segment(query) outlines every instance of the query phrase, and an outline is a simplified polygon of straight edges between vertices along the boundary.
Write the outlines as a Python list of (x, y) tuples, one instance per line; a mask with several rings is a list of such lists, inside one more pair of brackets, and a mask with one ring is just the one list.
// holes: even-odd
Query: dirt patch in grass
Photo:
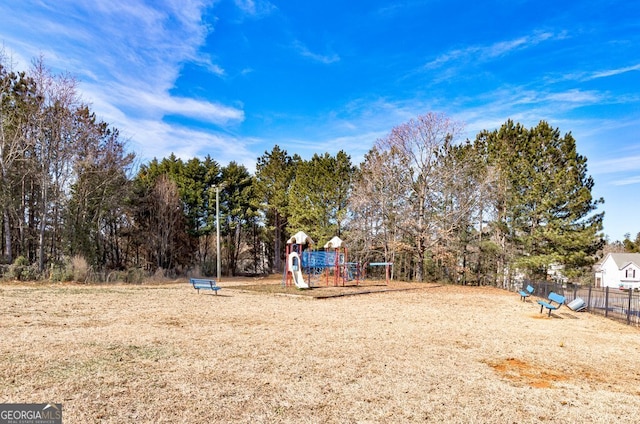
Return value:
[[(317, 423), (374, 422), (452, 422), (531, 423), (545, 421), (584, 422), (636, 422), (640, 412), (640, 330), (597, 316), (562, 309), (548, 317), (535, 302), (521, 302), (518, 295), (493, 288), (371, 282), (357, 287), (323, 287), (304, 291), (280, 286), (280, 277), (258, 279), (223, 279), (219, 294), (197, 293), (186, 280), (138, 285), (0, 284), (0, 403), (62, 402), (64, 423), (180, 422)], [(336, 295), (315, 302), (322, 292)]]
[(500, 376), (517, 384), (524, 384), (534, 388), (550, 388), (554, 387), (554, 382), (565, 381), (569, 379), (565, 374), (548, 369), (544, 369), (535, 364), (531, 364), (515, 358), (507, 358), (496, 361), (489, 361), (488, 365), (492, 367)]
[(410, 283), (391, 281), (387, 282), (378, 280), (365, 280), (357, 282), (352, 281), (344, 284), (335, 285), (331, 283), (328, 284), (323, 281), (318, 282), (312, 287), (308, 289), (300, 289), (293, 285), (282, 284), (282, 280), (273, 277), (268, 279), (262, 278), (256, 279), (253, 284), (249, 283), (245, 280), (236, 286), (233, 285), (227, 286), (232, 289), (244, 290), (268, 294), (307, 297), (318, 299), (325, 299), (339, 297), (377, 293), (383, 292), (426, 289), (434, 287), (437, 285), (424, 283)]

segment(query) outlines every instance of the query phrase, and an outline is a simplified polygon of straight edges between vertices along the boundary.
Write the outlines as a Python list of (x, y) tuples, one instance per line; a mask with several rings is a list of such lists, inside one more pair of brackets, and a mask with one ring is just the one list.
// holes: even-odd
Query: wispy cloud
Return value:
[(200, 54), (192, 60), (192, 63), (201, 67), (205, 69), (211, 73), (220, 77), (226, 76), (226, 72), (224, 68), (218, 64), (214, 62), (214, 61), (209, 55), (205, 54)]
[[(180, 116), (216, 127), (223, 127), (244, 121), (244, 113), (240, 108), (204, 99), (198, 99), (175, 95), (173, 90), (184, 63), (195, 63), (217, 77), (225, 76), (225, 70), (199, 51), (212, 29), (201, 19), (207, 6), (203, 0), (168, 0), (150, 3), (139, 0), (98, 0), (91, 3), (63, 2), (48, 6), (40, 2), (33, 4), (27, 0), (19, 4), (0, 5), (0, 15), (5, 17), (3, 25), (11, 28), (12, 39), (5, 39), (8, 48), (21, 58), (32, 58), (42, 54), (47, 65), (57, 72), (66, 71), (78, 76), (83, 99), (91, 104), (98, 116), (130, 136), (138, 154), (147, 159), (152, 155), (166, 156), (173, 151), (195, 156), (198, 148), (210, 146), (212, 140), (221, 140), (229, 136), (216, 134), (215, 130), (188, 130), (188, 136), (176, 123), (170, 126), (162, 122), (166, 116)], [(257, 13), (264, 9), (266, 2), (245, 1), (244, 7)], [(228, 142), (239, 151), (237, 139)], [(188, 149), (184, 140), (191, 140)], [(167, 151), (158, 151), (163, 146)]]
[(484, 61), (507, 55), (512, 52), (532, 47), (551, 39), (557, 39), (565, 37), (565, 34), (555, 34), (551, 32), (536, 32), (532, 34), (510, 40), (497, 42), (489, 45), (475, 45), (460, 49), (455, 49), (447, 52), (426, 63), (423, 68), (426, 70), (439, 68), (451, 62), (475, 60)]
[(522, 90), (511, 88), (512, 91), (509, 95), (509, 90), (502, 91), (512, 105), (546, 105), (553, 104), (555, 108), (560, 108), (565, 111), (568, 108), (580, 107), (594, 104), (605, 101), (604, 96), (599, 92), (592, 90), (569, 89), (564, 91), (530, 90)]
[(585, 77), (584, 80), (589, 80), (614, 76), (630, 72), (636, 71), (640, 71), (640, 64), (636, 64), (636, 65), (614, 69), (596, 72), (592, 74)]
[(236, 6), (246, 15), (257, 18), (261, 18), (270, 14), (278, 8), (270, 2), (266, 0), (235, 0)]
[(640, 175), (636, 176), (623, 179), (616, 181), (613, 182), (613, 185), (620, 186), (622, 186), (640, 184)]
[(296, 40), (293, 44), (294, 49), (302, 56), (324, 64), (329, 64), (340, 61), (340, 57), (335, 53), (325, 54), (320, 54), (313, 52), (305, 45), (301, 41)]
[(145, 115), (153, 116), (176, 115), (193, 118), (220, 125), (224, 125), (236, 121), (242, 121), (244, 118), (244, 112), (236, 108), (223, 105), (207, 101), (190, 98), (172, 96), (164, 92), (158, 93), (140, 90), (128, 87), (119, 87), (119, 94), (122, 98), (122, 103), (136, 98), (136, 107), (140, 107), (145, 111)]
[(595, 162), (597, 169), (596, 168), (597, 173), (604, 174), (622, 173), (632, 171), (640, 171), (640, 155), (623, 155), (625, 156), (612, 159), (602, 160)]
[(376, 10), (376, 13), (381, 16), (385, 16), (392, 17), (396, 15), (400, 12), (409, 9), (417, 7), (422, 6), (430, 0), (406, 0), (404, 1), (395, 1), (381, 7)]
[(145, 143), (144, 148), (144, 157), (138, 158), (145, 161), (155, 158), (163, 158), (172, 153), (178, 157), (186, 160), (196, 157), (202, 157), (205, 151), (220, 163), (224, 164), (234, 161), (245, 166), (250, 170), (255, 169), (256, 154), (247, 147), (248, 140), (221, 133), (212, 133), (175, 125), (153, 119), (141, 119), (129, 120), (125, 115), (123, 119), (125, 131), (122, 135), (130, 140), (130, 146), (135, 149), (139, 149), (141, 141), (154, 139), (154, 143)]
[(640, 63), (634, 65), (621, 67), (617, 68), (594, 71), (588, 71), (580, 70), (575, 72), (562, 74), (562, 75), (549, 80), (551, 82), (562, 82), (567, 81), (580, 82), (584, 82), (616, 76), (636, 71), (640, 71)]
[(548, 120), (555, 126), (562, 120), (564, 115), (574, 110), (588, 106), (601, 104), (607, 101), (606, 95), (596, 91), (590, 90), (569, 89), (562, 91), (554, 91), (547, 87), (536, 90), (521, 86), (505, 85), (505, 86), (472, 96), (460, 96), (448, 100), (449, 108), (464, 112), (457, 112), (465, 122), (470, 123), (470, 128), (474, 130), (491, 129), (497, 128), (509, 118), (517, 121), (525, 125), (536, 125), (541, 119)]

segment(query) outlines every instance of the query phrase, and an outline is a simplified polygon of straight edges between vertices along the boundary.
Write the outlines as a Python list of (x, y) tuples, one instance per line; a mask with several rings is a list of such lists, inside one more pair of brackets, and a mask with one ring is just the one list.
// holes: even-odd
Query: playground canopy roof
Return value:
[(307, 244), (312, 245), (314, 244), (313, 240), (307, 235), (302, 231), (300, 231), (294, 235), (289, 239), (287, 240), (287, 244), (291, 244), (293, 243), (303, 245)]
[(343, 247), (346, 247), (343, 241), (343, 240), (336, 236), (334, 236), (331, 240), (324, 245), (325, 250), (326, 249), (335, 249)]

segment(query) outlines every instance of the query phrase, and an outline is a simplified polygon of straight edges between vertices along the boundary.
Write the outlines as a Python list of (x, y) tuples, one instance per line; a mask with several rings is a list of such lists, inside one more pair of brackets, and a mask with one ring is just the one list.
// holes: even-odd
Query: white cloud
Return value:
[(547, 93), (543, 99), (549, 101), (573, 104), (579, 104), (580, 106), (596, 104), (605, 100), (601, 94), (595, 91), (585, 91), (577, 89), (573, 89), (555, 93)]
[(177, 157), (186, 160), (196, 157), (202, 157), (204, 152), (223, 165), (232, 161), (244, 165), (250, 170), (254, 170), (256, 158), (255, 153), (247, 149), (247, 140), (241, 140), (233, 136), (220, 133), (213, 133), (169, 124), (165, 122), (153, 119), (140, 119), (130, 120), (125, 116), (122, 120), (125, 129), (121, 135), (129, 141), (129, 147), (137, 153), (138, 160), (145, 162), (155, 157), (159, 159), (167, 157), (172, 153)]
[(166, 115), (179, 115), (185, 117), (193, 118), (220, 125), (224, 125), (233, 122), (238, 122), (244, 120), (244, 115), (243, 111), (235, 108), (211, 102), (182, 97), (172, 96), (165, 92), (155, 92), (144, 90), (140, 90), (130, 87), (118, 87), (118, 91), (121, 104), (123, 108), (131, 104), (135, 104), (140, 111), (140, 116), (151, 116), (160, 119)]
[(632, 185), (636, 184), (640, 184), (640, 175), (639, 175), (627, 178), (616, 181), (613, 182), (613, 185), (620, 186)]
[(425, 64), (423, 68), (427, 70), (439, 68), (450, 62), (475, 60), (484, 61), (507, 55), (515, 51), (532, 47), (551, 39), (560, 39), (566, 36), (563, 34), (554, 34), (550, 32), (535, 32), (532, 34), (511, 40), (501, 41), (488, 45), (474, 45), (461, 49), (453, 49), (441, 55), (429, 62)]
[(293, 44), (294, 49), (301, 55), (304, 57), (310, 58), (314, 61), (319, 62), (325, 64), (329, 64), (340, 61), (340, 57), (335, 53), (327, 54), (320, 54), (310, 51), (307, 46), (300, 42), (301, 41), (296, 40)]
[(594, 172), (601, 174), (605, 174), (620, 173), (632, 171), (640, 171), (640, 155), (625, 155), (625, 156), (612, 159), (602, 160), (596, 161), (594, 167)]
[[(552, 125), (557, 126), (566, 121), (565, 115), (574, 110), (587, 106), (600, 104), (605, 101), (606, 97), (597, 91), (586, 91), (574, 89), (570, 89), (563, 91), (552, 91), (547, 87), (534, 90), (518, 86), (503, 86), (503, 87), (473, 96), (461, 96), (448, 100), (448, 108), (453, 111), (462, 120), (466, 122), (469, 131), (476, 132), (485, 129), (490, 130), (499, 128), (508, 118), (527, 126), (535, 126), (541, 120), (547, 120)], [(469, 134), (470, 138), (475, 134)]]
[(636, 64), (636, 65), (625, 67), (596, 72), (584, 78), (584, 80), (589, 80), (614, 76), (625, 73), (635, 71), (640, 71), (640, 64)]
[(278, 8), (267, 0), (235, 0), (236, 6), (244, 13), (249, 16), (257, 18), (261, 18), (270, 14)]
[(492, 58), (502, 56), (510, 53), (513, 51), (531, 47), (553, 38), (560, 38), (558, 37), (554, 37), (554, 34), (549, 32), (536, 32), (534, 34), (522, 37), (516, 39), (494, 43), (494, 44), (480, 49), (481, 56), (488, 58)]
[[(188, 130), (177, 125), (170, 125), (162, 120), (170, 115), (201, 121), (204, 125), (224, 127), (244, 121), (244, 112), (239, 108), (204, 99), (197, 99), (176, 95), (172, 92), (184, 63), (195, 63), (218, 77), (224, 76), (225, 70), (199, 51), (211, 29), (201, 18), (209, 2), (198, 0), (167, 0), (156, 2), (146, 2), (142, 0), (99, 0), (89, 3), (76, 3), (58, 2), (51, 6), (26, 0), (10, 6), (0, 4), (0, 14), (6, 18), (3, 26), (9, 28), (10, 38), (6, 37), (0, 27), (0, 36), (19, 59), (43, 55), (45, 63), (56, 72), (68, 72), (79, 77), (82, 99), (89, 103), (99, 117), (129, 136), (137, 154), (146, 159), (156, 156), (163, 157), (171, 153), (195, 156), (208, 149), (220, 147), (219, 157), (225, 156), (226, 151), (238, 153), (242, 158), (246, 153), (238, 140), (206, 130)], [(265, 10), (266, 2), (253, 3), (255, 11)], [(20, 63), (20, 68), (25, 69), (29, 64)]]

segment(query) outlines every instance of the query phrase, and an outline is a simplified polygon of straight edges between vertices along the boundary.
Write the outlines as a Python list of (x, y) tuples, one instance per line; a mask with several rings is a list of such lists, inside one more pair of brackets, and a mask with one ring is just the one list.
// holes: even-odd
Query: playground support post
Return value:
[(393, 262), (376, 262), (372, 263), (369, 263), (369, 266), (385, 266), (385, 272), (386, 282), (387, 286), (389, 284), (390, 276), (390, 267), (393, 266)]

